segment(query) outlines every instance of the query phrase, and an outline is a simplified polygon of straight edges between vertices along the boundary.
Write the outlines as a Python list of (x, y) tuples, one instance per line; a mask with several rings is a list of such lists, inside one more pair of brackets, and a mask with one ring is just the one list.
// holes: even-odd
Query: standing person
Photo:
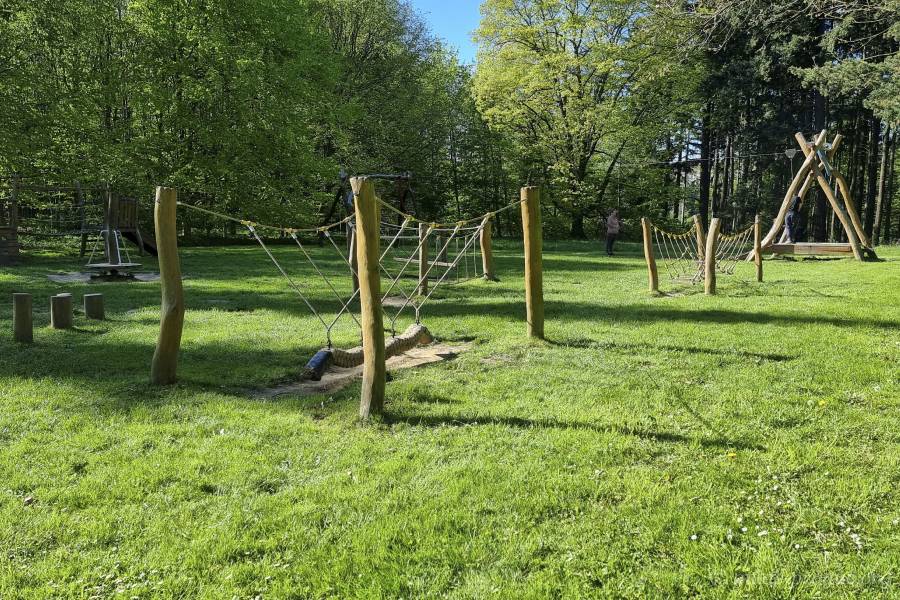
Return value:
[(621, 228), (618, 209), (614, 209), (609, 215), (606, 221), (607, 232), (606, 239), (606, 252), (608, 256), (613, 256), (613, 247), (617, 237), (619, 235)]
[(792, 244), (797, 242), (800, 236), (800, 215), (799, 215), (801, 200), (799, 195), (795, 195), (793, 199), (789, 210), (786, 216), (785, 223), (787, 232), (788, 242)]

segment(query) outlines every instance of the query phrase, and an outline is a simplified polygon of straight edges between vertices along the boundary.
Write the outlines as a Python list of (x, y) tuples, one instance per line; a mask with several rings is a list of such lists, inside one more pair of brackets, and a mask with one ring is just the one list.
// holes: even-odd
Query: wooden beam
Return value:
[(641, 222), (643, 237), (643, 245), (645, 258), (648, 269), (649, 291), (653, 294), (659, 294), (658, 283), (658, 272), (654, 254), (652, 234), (650, 220), (642, 217)]
[(492, 247), (492, 221), (493, 215), (488, 215), (483, 221), (480, 236), (480, 245), (482, 260), (483, 278), (488, 281), (499, 281), (495, 274)]
[(540, 189), (535, 186), (521, 188), (521, 209), (524, 243), (525, 266), (526, 306), (527, 332), (530, 337), (538, 339), (544, 339), (544, 305), (542, 279), (542, 232), (540, 202)]
[(707, 240), (704, 260), (705, 290), (706, 295), (716, 295), (716, 250), (721, 222), (718, 217), (714, 217), (711, 221), (709, 230), (707, 234)]
[(704, 256), (706, 244), (706, 240), (703, 223), (701, 219), (700, 215), (694, 215), (693, 217), (698, 258), (700, 259)]
[(161, 303), (160, 332), (151, 367), (151, 382), (155, 385), (173, 385), (177, 380), (177, 367), (184, 322), (185, 308), (182, 279), (177, 244), (177, 190), (157, 186), (154, 215), (161, 287)]
[(763, 282), (763, 265), (761, 245), (761, 224), (759, 214), (755, 215), (753, 228), (754, 238), (754, 259), (756, 267), (757, 282)]
[(852, 246), (848, 243), (789, 243), (785, 244), (773, 244), (767, 251), (777, 254), (800, 255), (804, 256), (827, 255), (848, 255), (852, 254)]
[(423, 296), (428, 295), (428, 281), (429, 261), (428, 256), (429, 252), (428, 243), (428, 234), (429, 226), (424, 223), (419, 223), (418, 227), (419, 247), (419, 265), (418, 276), (419, 280), (418, 293)]
[(374, 181), (366, 177), (355, 177), (350, 179), (354, 195), (356, 221), (357, 258), (359, 267), (361, 325), (364, 357), (363, 376), (359, 414), (361, 419), (369, 419), (372, 413), (383, 413), (386, 386), (385, 341), (381, 300), (380, 259), (380, 208), (375, 195)]

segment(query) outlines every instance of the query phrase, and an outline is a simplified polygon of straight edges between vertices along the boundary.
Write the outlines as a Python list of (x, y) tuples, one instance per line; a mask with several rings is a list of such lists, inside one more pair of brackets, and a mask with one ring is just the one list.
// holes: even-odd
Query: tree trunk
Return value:
[(584, 215), (580, 213), (575, 213), (572, 218), (572, 223), (570, 233), (571, 237), (577, 239), (585, 239), (584, 220)]
[(709, 115), (710, 108), (708, 103), (701, 124), (701, 145), (699, 195), (699, 211), (704, 230), (707, 226), (709, 221), (710, 177), (710, 149), (711, 143), (710, 138)]
[[(826, 198), (823, 192), (817, 186), (814, 209), (814, 214), (813, 233), (815, 241), (820, 242), (826, 241), (827, 237), (827, 216), (829, 209)], [(826, 100), (822, 94), (816, 90), (814, 93), (814, 131), (818, 134), (826, 126)], [(827, 22), (823, 19), (819, 24), (820, 35), (824, 35), (828, 28)]]
[(881, 122), (879, 118), (873, 115), (870, 120), (869, 143), (869, 150), (867, 159), (867, 163), (866, 182), (867, 180), (864, 225), (864, 230), (868, 238), (872, 239), (875, 215), (875, 209), (877, 190), (877, 174), (879, 154), (879, 144), (881, 132)]
[(887, 203), (886, 197), (887, 189), (888, 164), (891, 151), (891, 127), (886, 126), (884, 136), (884, 141), (882, 145), (881, 161), (878, 182), (878, 186), (873, 231), (872, 242), (873, 246), (878, 245), (880, 241), (885, 204)]

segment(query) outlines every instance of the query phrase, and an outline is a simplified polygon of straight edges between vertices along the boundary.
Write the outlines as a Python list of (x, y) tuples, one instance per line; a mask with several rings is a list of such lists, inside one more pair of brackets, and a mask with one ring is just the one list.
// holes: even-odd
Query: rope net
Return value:
[(688, 282), (694, 284), (702, 280), (704, 276), (704, 262), (703, 257), (698, 251), (698, 246), (695, 229), (692, 228), (682, 233), (672, 233), (657, 226), (651, 222), (654, 247), (670, 278), (674, 281)]
[(752, 255), (754, 248), (753, 231), (755, 226), (752, 224), (745, 229), (731, 234), (719, 233), (716, 248), (716, 272), (724, 274), (733, 275), (739, 262), (743, 262), (746, 256)]

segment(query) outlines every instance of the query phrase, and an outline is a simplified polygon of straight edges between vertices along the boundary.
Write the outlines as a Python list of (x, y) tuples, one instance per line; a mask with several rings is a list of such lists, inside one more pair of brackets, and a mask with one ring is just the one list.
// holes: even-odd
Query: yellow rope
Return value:
[(693, 227), (683, 233), (678, 234), (669, 232), (664, 230), (657, 226), (651, 221), (650, 224), (652, 228), (664, 236), (670, 239), (684, 239), (695, 236), (694, 228)]
[(493, 219), (497, 214), (508, 210), (521, 204), (522, 200), (515, 201), (495, 211), (490, 211), (479, 216), (464, 220), (448, 223), (440, 223), (421, 220), (410, 214), (404, 212), (385, 201), (380, 198), (376, 198), (381, 206), (398, 215), (412, 222), (419, 222), (429, 224), (433, 229), (463, 227), (470, 224), (482, 221), (487, 218)]
[(750, 226), (736, 233), (728, 235), (720, 232), (719, 237), (724, 240), (733, 240), (744, 236), (748, 234), (753, 229), (754, 225), (752, 223)]

